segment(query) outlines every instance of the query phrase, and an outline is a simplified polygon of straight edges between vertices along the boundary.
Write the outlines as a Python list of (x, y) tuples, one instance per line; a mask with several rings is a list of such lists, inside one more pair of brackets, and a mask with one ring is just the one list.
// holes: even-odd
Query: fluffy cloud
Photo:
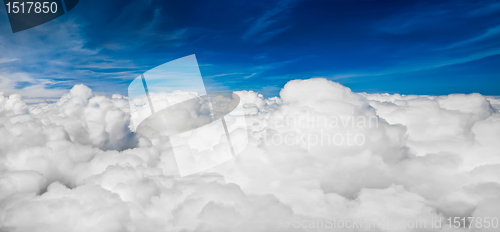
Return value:
[[(465, 231), (469, 228), (450, 228), (447, 219), (451, 217), (500, 217), (500, 117), (497, 99), (476, 94), (456, 94), (445, 96), (413, 96), (355, 93), (340, 84), (322, 79), (293, 80), (284, 86), (279, 97), (264, 99), (262, 95), (251, 91), (236, 92), (243, 102), (248, 128), (249, 144), (244, 151), (232, 160), (199, 174), (179, 178), (172, 148), (164, 141), (152, 141), (131, 131), (128, 98), (118, 95), (109, 98), (94, 95), (87, 86), (77, 85), (55, 103), (26, 105), (19, 95), (0, 96), (0, 231), (294, 231), (319, 231), (342, 227), (346, 231), (424, 231), (415, 227), (415, 222), (425, 226), (426, 231)], [(496, 231), (491, 228), (475, 228), (474, 231)]]

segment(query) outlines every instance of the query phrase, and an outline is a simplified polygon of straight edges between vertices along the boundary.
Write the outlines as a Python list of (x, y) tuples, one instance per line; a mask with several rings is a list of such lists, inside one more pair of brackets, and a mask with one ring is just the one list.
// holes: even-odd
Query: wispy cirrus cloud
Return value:
[(17, 58), (12, 58), (2, 57), (4, 58), (0, 58), (0, 63), (5, 63), (12, 62), (18, 60)]
[[(6, 77), (13, 73), (25, 73), (36, 79), (56, 81), (47, 85), (51, 88), (68, 88), (75, 84), (82, 83), (92, 87), (94, 91), (125, 94), (129, 82), (139, 74), (166, 62), (195, 53), (199, 59), (201, 74), (215, 86), (236, 89), (252, 89), (258, 91), (267, 87), (279, 86), (291, 78), (302, 78), (321, 76), (347, 83), (359, 77), (415, 72), (438, 67), (477, 60), (497, 54), (498, 42), (498, 3), (478, 2), (466, 0), (430, 2), (418, 1), (301, 1), (287, 0), (257, 1), (234, 1), (223, 4), (208, 0), (194, 4), (185, 1), (165, 0), (154, 0), (143, 2), (88, 0), (88, 4), (79, 4), (71, 13), (43, 25), (20, 33), (12, 34), (4, 11), (0, 11), (0, 71)], [(487, 79), (495, 66), (487, 62), (477, 69), (475, 75)], [(370, 87), (381, 91), (387, 86), (382, 80), (369, 85), (363, 80), (363, 91)], [(16, 84), (16, 76), (10, 76), (14, 86), (25, 89), (30, 81), (21, 81)], [(461, 78), (469, 80), (469, 87), (478, 80), (454, 71)], [(414, 79), (401, 78), (398, 89), (402, 89)], [(283, 62), (302, 56), (291, 65)]]
[(239, 75), (244, 73), (222, 73), (224, 74), (219, 74), (207, 76), (205, 78), (221, 77), (226, 76)]
[(486, 4), (483, 6), (470, 12), (468, 15), (472, 17), (483, 16), (492, 14), (498, 12), (500, 12), (500, 3), (496, 2), (494, 2), (490, 4)]
[(54, 86), (62, 84), (70, 84), (65, 81), (60, 81), (49, 79), (45, 79), (35, 78), (28, 73), (19, 72), (13, 73), (5, 73), (0, 73), (0, 92), (6, 95), (15, 94), (20, 94), (23, 98), (34, 99), (39, 98), (46, 99), (57, 98), (67, 91), (65, 88), (55, 87)]
[(291, 25), (280, 25), (281, 21), (286, 18), (287, 13), (295, 6), (298, 0), (281, 0), (275, 7), (267, 11), (261, 16), (255, 19), (250, 27), (243, 36), (243, 40), (255, 39), (255, 42), (260, 43), (265, 42), (270, 39), (274, 36), (283, 32), (291, 28)]
[(451, 44), (439, 50), (451, 49), (453, 48), (462, 47), (471, 44), (485, 41), (486, 40), (493, 39), (498, 43), (500, 37), (500, 25), (492, 28), (487, 29), (485, 32), (477, 36), (461, 41)]

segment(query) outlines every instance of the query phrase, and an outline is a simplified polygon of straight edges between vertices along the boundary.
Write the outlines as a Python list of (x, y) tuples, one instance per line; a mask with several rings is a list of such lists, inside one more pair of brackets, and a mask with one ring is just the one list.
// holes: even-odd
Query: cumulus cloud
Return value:
[[(0, 95), (0, 219), (0, 231), (317, 231), (334, 230), (330, 225), (348, 231), (469, 231), (468, 224), (460, 224), (461, 228), (450, 227), (448, 217), (500, 217), (500, 116), (497, 99), (476, 94), (454, 94), (446, 96), (416, 96), (356, 93), (337, 83), (320, 78), (291, 81), (284, 86), (279, 97), (266, 99), (254, 91), (238, 91), (247, 119), (249, 143), (243, 152), (230, 161), (201, 173), (180, 178), (171, 146), (165, 141), (154, 141), (133, 133), (128, 98), (119, 94), (110, 98), (94, 95), (91, 89), (83, 85), (76, 85), (56, 102), (27, 105), (19, 95)], [(473, 231), (495, 231), (473, 223)], [(426, 228), (415, 228), (415, 222)]]

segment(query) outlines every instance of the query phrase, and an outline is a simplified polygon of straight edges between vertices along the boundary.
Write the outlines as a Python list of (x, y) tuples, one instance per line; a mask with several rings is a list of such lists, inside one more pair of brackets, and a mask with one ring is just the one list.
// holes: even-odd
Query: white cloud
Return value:
[(350, 229), (345, 231), (423, 231), (419, 229), (411, 230), (406, 223), (415, 221), (426, 223), (427, 231), (467, 231), (463, 229), (431, 228), (433, 220), (439, 217), (499, 217), (500, 189), (500, 115), (494, 107), (496, 99), (477, 94), (438, 96), (414, 96), (379, 94), (358, 94), (337, 83), (318, 78), (292, 81), (285, 85), (278, 98), (264, 99), (262, 95), (251, 91), (237, 92), (243, 102), (247, 117), (249, 144), (243, 152), (233, 159), (202, 174), (179, 178), (170, 144), (136, 136), (131, 132), (128, 99), (117, 94), (111, 98), (96, 96), (87, 86), (77, 85), (55, 103), (25, 104), (20, 95), (0, 96), (0, 227), (2, 231), (315, 231), (328, 230), (320, 227), (328, 220), (352, 220), (362, 218), (387, 223), (376, 228)]
[[(49, 88), (53, 85), (58, 83), (58, 81), (42, 79), (36, 79), (32, 77), (27, 73), (21, 73), (0, 72), (0, 88), (4, 94), (8, 95), (13, 94), (19, 94), (26, 98), (58, 98), (68, 90), (59, 88)], [(18, 88), (18, 83), (28, 83), (29, 85), (23, 88)]]

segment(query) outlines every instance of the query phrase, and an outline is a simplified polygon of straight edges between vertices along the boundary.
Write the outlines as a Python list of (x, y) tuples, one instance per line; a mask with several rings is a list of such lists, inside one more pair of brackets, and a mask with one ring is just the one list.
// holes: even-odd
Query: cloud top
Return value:
[[(18, 95), (0, 96), (0, 231), (289, 231), (309, 231), (322, 225), (364, 219), (373, 222), (385, 222), (384, 226), (367, 223), (362, 231), (420, 231), (408, 227), (408, 222), (417, 221), (425, 224), (428, 231), (465, 231), (446, 227), (446, 220), (440, 228), (431, 228), (437, 217), (500, 217), (500, 143), (500, 117), (497, 99), (475, 94), (455, 94), (444, 96), (417, 96), (355, 93), (345, 86), (321, 78), (289, 81), (280, 92), (280, 97), (266, 99), (260, 94), (250, 91), (235, 92), (241, 99), (247, 120), (249, 141), (247, 148), (234, 159), (198, 175), (182, 178), (178, 177), (173, 153), (168, 141), (155, 141), (136, 135), (130, 128), (130, 113), (127, 96), (115, 95), (111, 98), (96, 95), (85, 85), (76, 85), (57, 102), (28, 105)], [(482, 228), (476, 231), (495, 231)]]

